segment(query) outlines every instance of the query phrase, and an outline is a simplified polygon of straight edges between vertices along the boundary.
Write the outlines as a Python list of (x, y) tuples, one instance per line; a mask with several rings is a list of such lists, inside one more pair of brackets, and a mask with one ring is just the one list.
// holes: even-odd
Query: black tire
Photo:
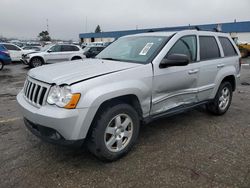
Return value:
[(0, 71), (4, 68), (4, 64), (0, 59)]
[(35, 68), (43, 65), (43, 62), (41, 58), (35, 57), (33, 58), (32, 58), (29, 64), (29, 65), (31, 68)]
[(73, 57), (71, 60), (71, 61), (83, 59), (80, 57)]
[[(115, 104), (117, 105), (112, 105), (104, 109), (98, 113), (93, 123), (91, 131), (87, 139), (87, 144), (88, 150), (98, 158), (103, 161), (110, 162), (117, 160), (126, 155), (132, 148), (136, 141), (138, 137), (140, 124), (138, 113), (136, 112), (134, 108), (127, 104)], [(130, 118), (132, 123), (128, 124), (131, 126), (132, 124), (131, 134), (132, 132), (130, 139), (123, 137), (123, 138), (117, 136), (117, 130), (114, 131), (115, 134), (111, 135), (109, 141), (105, 140), (108, 134), (107, 131), (107, 127), (111, 125), (113, 121), (117, 122), (115, 118), (123, 114)], [(117, 149), (117, 151), (112, 151), (108, 148), (107, 144), (112, 138), (117, 139), (121, 138), (123, 144), (124, 141), (123, 150), (121, 147), (121, 150)], [(112, 144), (118, 148), (118, 141), (116, 143)], [(114, 128), (114, 130), (116, 126), (116, 122)], [(125, 120), (122, 122), (125, 122), (126, 118)], [(127, 144), (125, 141), (127, 140)], [(124, 138), (126, 139), (123, 141)]]
[[(207, 110), (211, 113), (219, 116), (225, 114), (228, 110), (231, 104), (232, 100), (233, 93), (232, 88), (232, 86), (230, 82), (222, 82), (213, 101), (211, 103), (207, 104)], [(229, 96), (224, 98), (223, 91), (224, 91), (227, 90), (229, 95)], [(224, 102), (225, 101), (225, 104), (222, 106), (219, 105)], [(223, 96), (223, 99), (220, 98)], [(221, 102), (222, 100), (223, 102)], [(229, 100), (226, 100), (227, 99)]]

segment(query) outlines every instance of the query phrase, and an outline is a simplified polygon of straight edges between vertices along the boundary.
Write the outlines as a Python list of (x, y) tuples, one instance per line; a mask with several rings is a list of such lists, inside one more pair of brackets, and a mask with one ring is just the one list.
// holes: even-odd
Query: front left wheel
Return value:
[(117, 160), (127, 154), (131, 150), (137, 139), (139, 133), (139, 129), (140, 123), (138, 114), (133, 107), (127, 104), (118, 104), (110, 107), (106, 108), (99, 113), (94, 121), (93, 127), (87, 141), (87, 145), (90, 152), (100, 159), (104, 161), (113, 161)]
[(34, 57), (36, 58), (33, 58), (29, 64), (29, 65), (31, 68), (35, 68), (41, 66), (42, 66), (43, 62), (41, 58)]

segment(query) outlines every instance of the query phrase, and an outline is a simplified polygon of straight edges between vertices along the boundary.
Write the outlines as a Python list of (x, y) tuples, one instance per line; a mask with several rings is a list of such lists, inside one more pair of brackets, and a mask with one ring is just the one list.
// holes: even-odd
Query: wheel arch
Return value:
[(233, 91), (237, 90), (236, 89), (236, 80), (234, 75), (228, 75), (230, 76), (226, 76), (221, 82), (221, 83), (225, 82), (229, 82), (232, 86)]
[(45, 63), (45, 61), (43, 57), (39, 56), (35, 56), (31, 58), (29, 62), (29, 63), (32, 62), (32, 61), (34, 58), (38, 58), (43, 61), (42, 62), (44, 65)]
[(111, 105), (123, 104), (123, 103), (131, 105), (136, 111), (138, 114), (141, 122), (143, 119), (143, 113), (141, 105), (139, 100), (137, 96), (133, 94), (127, 94), (129, 95), (124, 95), (108, 99), (102, 102), (96, 110), (95, 109), (94, 115), (88, 127), (84, 126), (83, 127), (84, 130), (81, 130), (81, 133), (86, 134), (84, 135), (86, 136), (82, 135), (87, 138), (91, 132), (91, 131), (96, 120), (98, 115), (99, 114), (108, 107), (113, 106)]
[(82, 59), (82, 57), (78, 55), (73, 56), (71, 57), (71, 61), (74, 60), (78, 60)]

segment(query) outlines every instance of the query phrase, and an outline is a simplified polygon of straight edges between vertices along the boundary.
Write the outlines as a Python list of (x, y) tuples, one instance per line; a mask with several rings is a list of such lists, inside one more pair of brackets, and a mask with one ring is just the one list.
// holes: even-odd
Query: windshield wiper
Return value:
[(102, 58), (100, 59), (107, 60), (118, 61), (122, 61), (121, 60), (113, 58)]

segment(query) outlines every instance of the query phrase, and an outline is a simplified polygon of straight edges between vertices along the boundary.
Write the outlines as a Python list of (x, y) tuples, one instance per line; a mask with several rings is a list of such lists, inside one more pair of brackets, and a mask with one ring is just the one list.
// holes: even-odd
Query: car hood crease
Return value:
[(89, 79), (94, 78), (116, 72), (128, 69), (142, 65), (140, 64), (125, 62), (111, 61), (107, 60), (95, 59), (87, 59), (85, 60), (81, 60), (59, 63), (61, 64), (53, 64), (40, 67), (33, 69), (29, 71), (28, 76), (29, 76), (37, 80), (51, 84), (58, 84), (56, 85), (68, 84), (68, 85)]

